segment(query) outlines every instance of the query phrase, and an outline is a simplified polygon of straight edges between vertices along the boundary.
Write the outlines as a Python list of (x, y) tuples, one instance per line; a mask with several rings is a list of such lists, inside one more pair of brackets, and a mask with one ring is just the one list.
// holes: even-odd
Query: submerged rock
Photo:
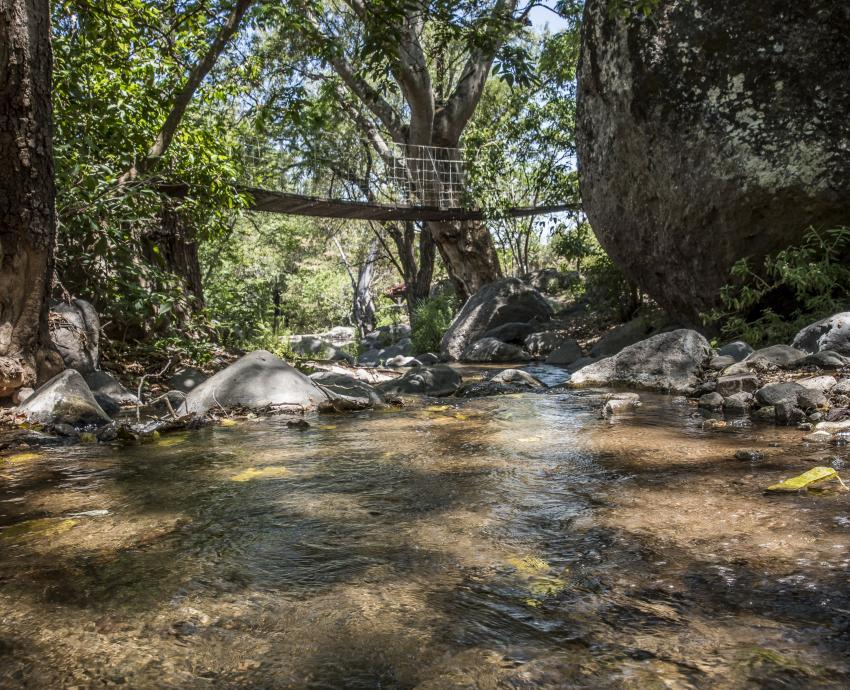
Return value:
[(602, 417), (608, 418), (624, 412), (633, 410), (641, 405), (639, 395), (635, 393), (616, 393), (607, 396), (602, 411)]
[(455, 393), (462, 383), (462, 377), (451, 367), (444, 365), (438, 365), (431, 367), (421, 367), (407, 373), (400, 378), (378, 384), (375, 388), (383, 395), (395, 395), (418, 394), (429, 395), (435, 397), (442, 397), (449, 396)]
[(217, 408), (229, 409), (234, 408), (260, 409), (268, 407), (311, 409), (328, 400), (328, 395), (309, 378), (268, 351), (258, 350), (242, 357), (189, 392), (177, 413), (181, 416), (188, 414), (200, 415)]
[(569, 384), (576, 386), (600, 385), (607, 386), (619, 385), (680, 393), (691, 392), (699, 382), (698, 373), (707, 362), (711, 352), (709, 345), (705, 338), (694, 330), (680, 329), (674, 331), (658, 334), (624, 349), (618, 354), (582, 368), (573, 374)]
[(469, 346), (482, 338), (487, 331), (512, 322), (528, 322), (535, 318), (541, 321), (549, 321), (553, 312), (548, 303), (539, 292), (515, 278), (506, 278), (483, 286), (478, 292), (469, 299), (457, 315), (442, 339), (441, 353), (446, 359), (459, 360)]
[(80, 373), (73, 369), (66, 369), (41, 387), (18, 408), (19, 412), (26, 415), (29, 420), (45, 424), (67, 424), (74, 427), (107, 424), (112, 420), (100, 406)]

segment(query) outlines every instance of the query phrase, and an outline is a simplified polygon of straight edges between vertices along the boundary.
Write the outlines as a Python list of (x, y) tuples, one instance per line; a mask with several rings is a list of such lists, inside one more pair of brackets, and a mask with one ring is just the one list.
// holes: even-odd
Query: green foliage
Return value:
[(411, 338), (416, 353), (433, 352), (439, 352), (441, 340), (452, 321), (458, 307), (456, 296), (452, 292), (446, 291), (421, 301), (414, 309), (412, 319)]
[(728, 338), (740, 338), (754, 346), (787, 341), (801, 328), (811, 322), (845, 309), (850, 302), (850, 265), (846, 262), (850, 251), (850, 228), (843, 227), (822, 231), (810, 229), (801, 242), (765, 259), (760, 269), (752, 268), (748, 259), (739, 260), (730, 271), (731, 282), (721, 289), (720, 297), (723, 307), (703, 316), (706, 321), (720, 324), (723, 335)]

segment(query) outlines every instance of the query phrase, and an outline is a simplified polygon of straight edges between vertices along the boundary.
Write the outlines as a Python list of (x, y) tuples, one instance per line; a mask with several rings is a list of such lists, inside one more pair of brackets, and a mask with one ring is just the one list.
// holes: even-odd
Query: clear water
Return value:
[[(769, 428), (705, 430), (691, 408), (651, 395), (637, 412), (608, 421), (597, 418), (601, 399), (592, 393), (562, 392), (434, 403), (398, 411), (315, 417), (308, 431), (290, 430), (282, 420), (267, 419), (164, 437), (157, 443), (123, 449), (99, 446), (46, 449), (0, 462), (0, 687), (265, 688), (850, 688), (850, 494), (835, 491), (768, 497), (762, 488), (814, 465), (846, 462), (845, 448), (804, 448), (798, 431)], [(734, 460), (736, 449), (763, 451), (760, 463)]]

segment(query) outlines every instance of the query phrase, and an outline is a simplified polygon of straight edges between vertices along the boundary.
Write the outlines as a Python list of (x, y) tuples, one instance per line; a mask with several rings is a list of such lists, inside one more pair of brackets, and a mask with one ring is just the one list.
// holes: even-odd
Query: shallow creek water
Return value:
[[(598, 418), (599, 393), (562, 391), (467, 400), (426, 401), (404, 410), (315, 417), (309, 431), (290, 430), (282, 420), (269, 419), (165, 436), (153, 444), (120, 449), (101, 445), (44, 449), (0, 464), (0, 687), (325, 688), (789, 688), (850, 687), (850, 495), (836, 491), (768, 497), (763, 487), (817, 465), (845, 462), (845, 449), (804, 447), (797, 431), (763, 427), (703, 431), (692, 409), (663, 396), (643, 395), (644, 407), (609, 421)], [(732, 459), (737, 449), (758, 449), (766, 457), (757, 463)]]

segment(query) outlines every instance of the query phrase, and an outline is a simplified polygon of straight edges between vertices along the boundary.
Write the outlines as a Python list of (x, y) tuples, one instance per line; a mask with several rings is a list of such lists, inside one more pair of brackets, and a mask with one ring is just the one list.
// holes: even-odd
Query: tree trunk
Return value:
[(377, 322), (376, 311), (371, 291), (372, 284), (374, 279), (374, 268), (378, 257), (379, 247), (377, 239), (373, 239), (369, 247), (366, 258), (359, 268), (357, 279), (354, 286), (353, 319), (362, 337), (375, 330)]
[(455, 288), (459, 300), (463, 303), (484, 285), (502, 277), (501, 269), (493, 240), (488, 230), (482, 223), (474, 221), (460, 222), (431, 222), (427, 224)]
[(424, 225), (420, 231), (419, 246), (419, 265), (412, 283), (408, 285), (407, 295), (408, 311), (411, 320), (415, 308), (421, 301), (429, 297), (433, 275), (435, 254), (435, 243), (428, 227)]
[(161, 215), (161, 231), (147, 239), (151, 244), (159, 247), (158, 255), (161, 259), (161, 265), (167, 271), (181, 278), (184, 286), (184, 292), (194, 312), (201, 310), (204, 306), (203, 284), (198, 252), (198, 245), (193, 231), (180, 211), (167, 201), (163, 207)]
[(51, 81), (52, 69), (49, 3), (45, 0), (0, 0), (0, 397), (7, 397), (20, 387), (35, 385), (63, 368), (62, 362), (50, 340), (47, 303), (52, 276), (55, 235), (55, 183), (53, 170)]

